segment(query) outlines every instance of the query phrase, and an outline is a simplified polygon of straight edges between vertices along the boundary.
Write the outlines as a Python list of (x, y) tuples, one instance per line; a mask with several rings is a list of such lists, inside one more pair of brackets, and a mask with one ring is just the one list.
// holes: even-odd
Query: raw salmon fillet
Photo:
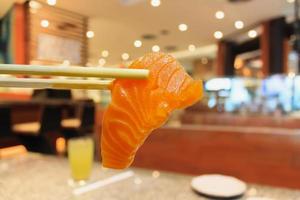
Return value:
[(129, 68), (136, 69), (149, 69), (150, 73), (148, 79), (144, 80), (131, 80), (119, 79), (114, 81), (111, 87), (111, 91), (112, 101), (104, 113), (102, 126), (101, 147), (102, 163), (104, 167), (118, 169), (124, 169), (131, 165), (138, 149), (153, 130), (163, 125), (167, 120), (169, 116), (174, 109), (181, 109), (191, 105), (198, 101), (202, 96), (203, 90), (201, 81), (195, 81), (186, 73), (184, 69), (172, 56), (162, 53), (151, 53), (134, 61)]

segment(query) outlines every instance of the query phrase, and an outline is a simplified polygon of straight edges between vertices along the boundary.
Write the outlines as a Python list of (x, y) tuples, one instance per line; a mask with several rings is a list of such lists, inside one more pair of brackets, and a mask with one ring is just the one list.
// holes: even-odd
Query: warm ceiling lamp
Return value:
[(142, 41), (138, 40), (136, 40), (134, 41), (134, 45), (136, 48), (140, 48), (142, 45)]
[(151, 5), (154, 7), (159, 7), (161, 3), (161, 1), (159, 0), (151, 0)]
[(201, 63), (204, 65), (208, 64), (208, 58), (204, 57), (202, 58), (201, 59)]
[(218, 11), (215, 13), (215, 17), (218, 19), (223, 19), (225, 17), (225, 13), (222, 11)]
[(217, 39), (219, 39), (223, 38), (223, 33), (221, 31), (217, 31), (214, 33), (214, 37)]
[(251, 38), (253, 38), (257, 37), (257, 31), (253, 30), (251, 30), (248, 32), (248, 36)]
[(102, 57), (106, 58), (107, 57), (109, 56), (109, 51), (107, 50), (103, 50), (101, 53)]
[(104, 58), (100, 58), (98, 61), (99, 66), (101, 66), (101, 67), (105, 65), (106, 64), (106, 60)]
[(45, 20), (41, 20), (41, 24), (40, 22), (41, 27), (45, 28), (49, 27), (49, 23), (50, 25), (49, 21), (44, 19)]
[(56, 0), (47, 0), (48, 5), (52, 6), (56, 5)]
[(240, 29), (244, 28), (244, 22), (239, 20), (234, 22), (236, 23), (234, 24), (236, 29)]
[(179, 30), (183, 32), (188, 30), (188, 28), (187, 24), (179, 24), (178, 27)]
[(35, 1), (30, 1), (29, 3), (29, 7), (33, 9), (40, 9), (42, 6), (39, 2)]
[(191, 43), (188, 47), (188, 49), (191, 53), (192, 52), (196, 50), (196, 46), (192, 44)]
[(122, 60), (126, 61), (127, 60), (128, 60), (130, 56), (129, 55), (128, 53), (123, 53), (121, 56)]
[(152, 51), (155, 52), (159, 52), (160, 51), (160, 47), (158, 45), (154, 45), (152, 48)]
[(89, 38), (93, 38), (94, 36), (94, 32), (92, 31), (87, 31), (86, 35), (88, 39)]
[(68, 60), (64, 60), (62, 64), (65, 66), (68, 66), (72, 63)]

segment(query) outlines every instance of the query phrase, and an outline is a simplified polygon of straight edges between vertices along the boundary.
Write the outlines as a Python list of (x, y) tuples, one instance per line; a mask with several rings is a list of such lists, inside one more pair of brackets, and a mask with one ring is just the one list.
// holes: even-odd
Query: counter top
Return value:
[(186, 130), (192, 130), (211, 131), (232, 132), (242, 132), (246, 134), (255, 134), (276, 135), (285, 135), (300, 136), (300, 130), (298, 129), (281, 128), (275, 127), (276, 128), (269, 127), (265, 127), (245, 126), (221, 125), (191, 124), (175, 124), (177, 125), (170, 124), (172, 125), (167, 125), (161, 128), (169, 129)]
[[(0, 160), (0, 199), (19, 200), (71, 200), (75, 199), (86, 200), (94, 199), (117, 200), (121, 199), (140, 200), (160, 199), (167, 200), (181, 199), (196, 200), (205, 200), (206, 198), (200, 196), (193, 192), (190, 187), (191, 176), (162, 172), (155, 172), (153, 175), (153, 171), (133, 168), (129, 169), (134, 172), (133, 176), (124, 180), (87, 192), (78, 196), (74, 194), (74, 186), (70, 186), (70, 173), (67, 160), (64, 158), (60, 158), (49, 156), (45, 156), (37, 154), (26, 154), (16, 158)], [(299, 200), (300, 196), (300, 191), (256, 185), (249, 185), (247, 194), (240, 199), (250, 200), (250, 197), (264, 197), (276, 200)], [(93, 167), (91, 182), (96, 181), (103, 180), (116, 174), (122, 172), (118, 171), (105, 169), (101, 168), (100, 164), (95, 163)]]

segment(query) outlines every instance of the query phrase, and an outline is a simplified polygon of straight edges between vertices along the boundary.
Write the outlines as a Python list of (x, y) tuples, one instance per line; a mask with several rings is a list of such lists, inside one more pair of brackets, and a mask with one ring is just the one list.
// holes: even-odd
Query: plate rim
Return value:
[[(191, 186), (194, 191), (204, 196), (216, 198), (234, 198), (242, 196), (246, 193), (247, 189), (247, 183), (233, 176), (222, 174), (218, 174), (214, 173), (212, 174), (203, 174), (192, 178), (191, 182)], [(240, 193), (235, 195), (221, 195), (211, 194), (201, 191), (198, 190), (194, 185), (195, 180), (205, 176), (217, 176), (215, 175), (219, 176), (232, 178), (236, 180), (241, 183), (244, 187), (243, 192)]]

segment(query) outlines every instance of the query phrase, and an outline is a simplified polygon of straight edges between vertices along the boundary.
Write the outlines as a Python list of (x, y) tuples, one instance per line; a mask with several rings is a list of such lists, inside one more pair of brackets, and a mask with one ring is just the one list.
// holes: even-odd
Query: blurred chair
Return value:
[(70, 90), (63, 90), (45, 89), (37, 89), (35, 90), (34, 90), (32, 95), (32, 99), (53, 99), (68, 100), (72, 99), (72, 95)]
[(11, 124), (11, 110), (9, 107), (5, 107), (1, 106), (0, 109), (0, 148), (4, 148), (14, 146), (21, 144), (19, 140), (18, 141), (18, 137), (13, 134), (12, 135)]
[(65, 115), (70, 116), (74, 116), (75, 110), (74, 112), (74, 107), (70, 104), (71, 105), (66, 105), (72, 101), (72, 94), (71, 90), (64, 90), (46, 89), (35, 89), (32, 94), (31, 98), (34, 100), (40, 101), (60, 103), (60, 104), (64, 104), (63, 113), (63, 118)]
[(68, 139), (69, 138), (84, 136), (85, 136), (94, 132), (94, 128), (95, 122), (94, 124), (95, 118), (95, 106), (94, 102), (90, 101), (85, 101), (81, 102), (78, 109), (78, 113), (76, 118), (66, 119), (62, 120), (63, 135)]
[(17, 124), (13, 126), (13, 130), (19, 137), (23, 145), (30, 151), (38, 152), (48, 154), (56, 154), (56, 141), (61, 135), (61, 125), (60, 125), (62, 117), (62, 107), (55, 105), (45, 105), (42, 109), (40, 118), (39, 122)]

